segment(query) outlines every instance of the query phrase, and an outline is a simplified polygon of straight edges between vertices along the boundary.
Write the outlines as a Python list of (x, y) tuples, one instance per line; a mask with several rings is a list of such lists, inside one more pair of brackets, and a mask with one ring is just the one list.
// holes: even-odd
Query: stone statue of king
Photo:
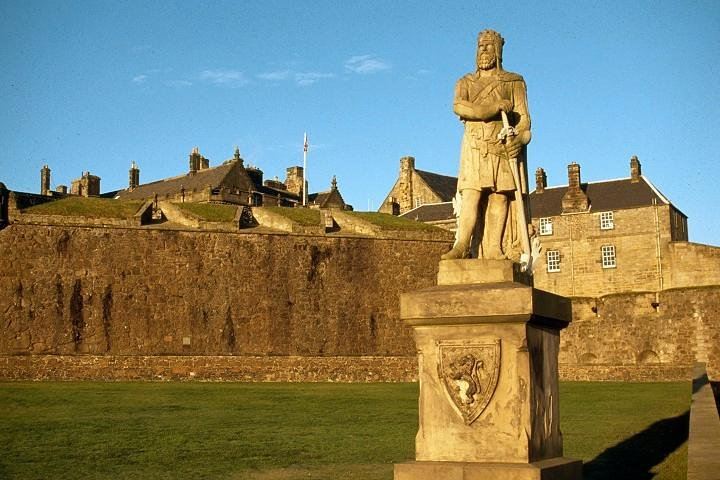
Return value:
[(456, 201), (456, 213), (459, 217), (455, 245), (442, 259), (460, 259), (472, 257), (497, 260), (508, 259), (527, 265), (531, 254), (528, 234), (527, 189), (526, 145), (530, 142), (531, 135), (525, 82), (520, 75), (502, 70), (503, 37), (493, 30), (485, 30), (478, 35), (477, 70), (460, 78), (456, 83), (453, 109), (464, 125), (464, 135), (462, 139)]

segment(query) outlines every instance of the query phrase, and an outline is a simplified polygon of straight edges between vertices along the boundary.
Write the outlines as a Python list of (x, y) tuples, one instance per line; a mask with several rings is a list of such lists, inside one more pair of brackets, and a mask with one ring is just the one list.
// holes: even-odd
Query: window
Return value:
[(546, 254), (547, 264), (547, 272), (560, 272), (560, 254), (558, 250), (548, 250)]
[(414, 207), (416, 208), (422, 205), (423, 204), (423, 200), (421, 196), (416, 196), (414, 200)]
[(552, 218), (546, 218), (540, 218), (539, 222), (540, 228), (540, 235), (552, 235), (553, 231), (553, 229)]
[(614, 219), (613, 212), (612, 211), (608, 212), (602, 212), (600, 215), (600, 226), (601, 230), (614, 229)]
[(615, 249), (614, 245), (605, 245), (601, 247), (602, 268), (616, 268), (616, 256)]

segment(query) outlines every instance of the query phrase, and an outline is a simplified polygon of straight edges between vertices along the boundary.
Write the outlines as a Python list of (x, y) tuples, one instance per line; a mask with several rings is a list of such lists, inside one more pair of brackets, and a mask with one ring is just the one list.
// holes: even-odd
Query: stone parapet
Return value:
[(417, 365), (415, 357), (382, 356), (335, 356), (329, 357), (307, 356), (153, 356), (89, 355), (25, 355), (21, 356), (0, 356), (0, 381), (29, 380), (103, 380), (107, 381), (152, 380), (236, 381), (243, 382), (409, 382), (417, 380)]
[(596, 364), (590, 365), (561, 364), (559, 366), (560, 381), (572, 381), (643, 382), (674, 381), (688, 381), (692, 376), (692, 365), (600, 365)]

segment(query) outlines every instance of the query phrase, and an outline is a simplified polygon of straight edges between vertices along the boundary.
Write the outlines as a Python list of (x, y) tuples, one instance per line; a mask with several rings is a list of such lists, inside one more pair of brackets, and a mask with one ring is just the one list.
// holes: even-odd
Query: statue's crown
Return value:
[(497, 45), (501, 47), (504, 45), (504, 40), (502, 36), (497, 32), (491, 29), (487, 29), (479, 33), (478, 38), (478, 44), (483, 43), (492, 43)]

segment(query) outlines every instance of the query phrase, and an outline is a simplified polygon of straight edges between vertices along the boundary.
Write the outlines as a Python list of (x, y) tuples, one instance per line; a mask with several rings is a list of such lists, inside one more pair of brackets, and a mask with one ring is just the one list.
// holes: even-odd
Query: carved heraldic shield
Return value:
[(450, 402), (467, 425), (472, 424), (481, 414), (487, 406), (495, 391), (499, 375), (501, 350), (500, 339), (483, 342), (438, 342), (438, 373)]

